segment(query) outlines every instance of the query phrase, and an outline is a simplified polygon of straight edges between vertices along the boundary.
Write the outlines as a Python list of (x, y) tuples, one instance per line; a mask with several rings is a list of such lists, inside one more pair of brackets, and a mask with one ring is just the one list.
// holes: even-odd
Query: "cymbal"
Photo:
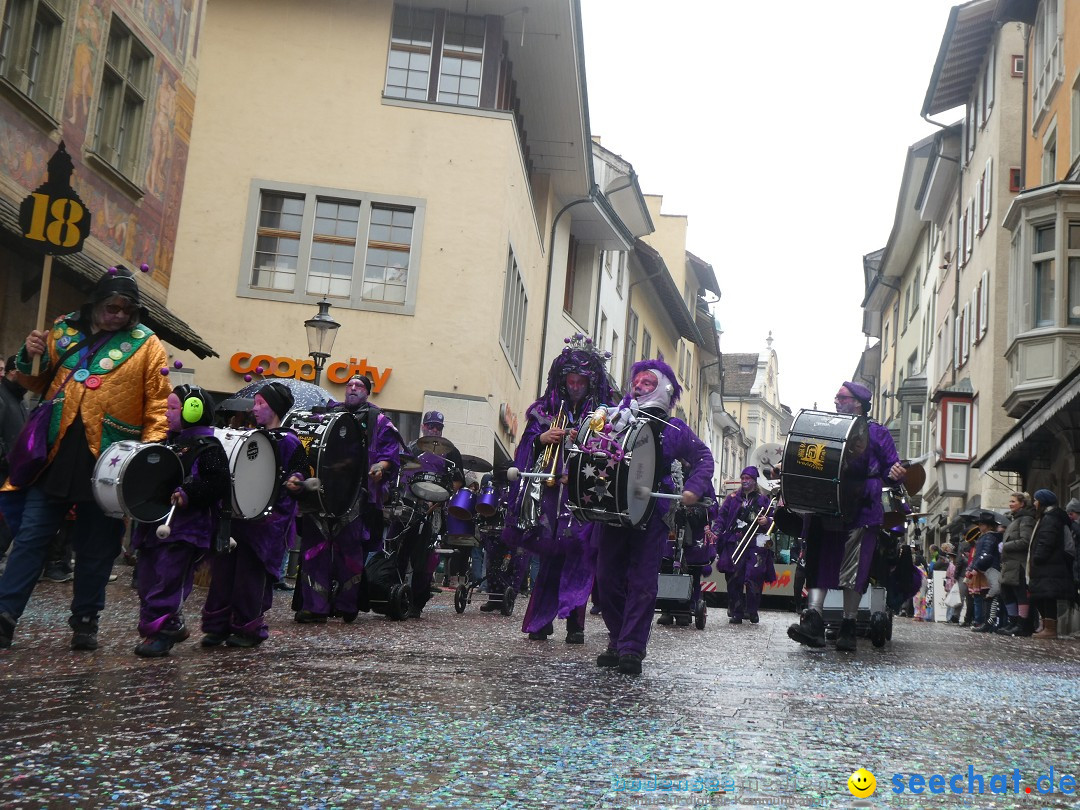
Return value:
[(450, 440), (442, 437), (430, 436), (423, 436), (418, 439), (416, 443), (417, 449), (421, 452), (429, 452), (443, 457), (456, 448)]
[(461, 457), (464, 469), (474, 472), (484, 473), (493, 471), (493, 465), (484, 459), (476, 456), (463, 454)]

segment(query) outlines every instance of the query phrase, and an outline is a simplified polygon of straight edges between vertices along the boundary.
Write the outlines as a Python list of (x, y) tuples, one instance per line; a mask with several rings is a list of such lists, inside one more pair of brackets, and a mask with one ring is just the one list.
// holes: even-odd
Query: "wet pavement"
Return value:
[[(857, 655), (801, 649), (785, 637), (792, 613), (766, 612), (758, 625), (729, 626), (721, 610), (711, 608), (707, 628), (655, 627), (643, 675), (635, 678), (594, 666), (604, 642), (600, 617), (589, 616), (585, 647), (563, 644), (561, 632), (547, 642), (528, 641), (519, 631), (522, 602), (513, 618), (478, 612), (478, 600), (458, 616), (449, 591), (434, 598), (421, 619), (398, 622), (363, 613), (354, 624), (295, 625), (283, 593), (271, 615), (272, 638), (257, 649), (200, 648), (197, 633), (165, 659), (143, 660), (132, 656), (138, 600), (122, 579), (111, 585), (97, 652), (71, 653), (66, 618), (71, 585), (40, 583), (10, 650), (0, 652), (0, 808), (452, 808), (909, 807), (1072, 808), (1080, 801), (1061, 792), (1063, 776), (1080, 774), (1080, 642), (993, 637), (946, 626), (896, 619), (893, 640), (880, 650), (861, 639)], [(863, 800), (848, 792), (847, 777), (862, 766), (876, 776), (877, 791)], [(196, 617), (206, 590), (195, 589), (187, 613)], [(984, 794), (954, 794), (949, 787), (977, 787), (981, 776)], [(1055, 793), (1044, 791), (1052, 767)]]

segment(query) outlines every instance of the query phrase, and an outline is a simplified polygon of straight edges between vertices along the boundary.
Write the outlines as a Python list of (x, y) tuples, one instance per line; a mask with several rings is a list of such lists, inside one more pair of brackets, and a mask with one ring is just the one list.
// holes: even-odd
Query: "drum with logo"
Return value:
[(355, 417), (349, 412), (314, 413), (310, 411), (291, 411), (283, 425), (296, 432), (308, 454), (309, 477), (318, 478), (319, 486), (316, 491), (319, 512), (328, 517), (340, 517), (348, 513), (360, 496), (368, 467), (366, 437)]
[(803, 409), (797, 415), (789, 432), (784, 451), (781, 470), (781, 496), (786, 507), (792, 510), (836, 517), (852, 516), (860, 505), (865, 479), (858, 471), (866, 467), (861, 462), (869, 447), (869, 428), (864, 416)]
[(648, 420), (642, 419), (634, 422), (621, 431), (612, 433), (592, 431), (587, 419), (578, 430), (578, 444), (569, 450), (567, 461), (569, 509), (578, 519), (626, 527), (639, 527), (647, 521), (652, 512), (653, 500), (650, 494), (657, 486), (659, 445), (655, 430)]
[(120, 441), (109, 445), (96, 462), (92, 478), (92, 490), (96, 501), (106, 515), (116, 518), (128, 517), (141, 522), (155, 522), (166, 518), (171, 506), (170, 499), (173, 492), (184, 483), (183, 463), (172, 449), (163, 444)]
[(280, 471), (274, 443), (269, 433), (261, 428), (241, 431), (218, 428), (214, 428), (214, 435), (223, 447), (227, 458), (231, 481), (230, 512), (234, 518), (252, 519), (262, 516), (271, 509), (276, 498), (280, 481)]

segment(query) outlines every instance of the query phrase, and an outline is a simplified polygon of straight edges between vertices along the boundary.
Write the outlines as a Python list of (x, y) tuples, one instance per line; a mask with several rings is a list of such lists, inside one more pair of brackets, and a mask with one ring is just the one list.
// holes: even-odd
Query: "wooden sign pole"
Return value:
[[(46, 254), (44, 258), (42, 279), (39, 295), (39, 303), (35, 329), (43, 332), (46, 328), (48, 293), (50, 287), (53, 258), (52, 254)], [(41, 360), (43, 355), (33, 357), (32, 375), (36, 377), (39, 372)]]

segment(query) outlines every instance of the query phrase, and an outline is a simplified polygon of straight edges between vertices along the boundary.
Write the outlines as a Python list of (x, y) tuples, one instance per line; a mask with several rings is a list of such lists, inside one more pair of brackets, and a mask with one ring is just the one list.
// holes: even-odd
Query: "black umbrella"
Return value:
[(272, 381), (280, 382), (292, 391), (294, 398), (294, 404), (292, 410), (309, 410), (318, 405), (326, 405), (332, 398), (331, 394), (320, 386), (292, 378), (276, 378), (272, 380), (260, 379), (249, 384), (218, 405), (218, 409), (230, 411), (250, 411), (254, 403), (254, 396), (264, 386)]

